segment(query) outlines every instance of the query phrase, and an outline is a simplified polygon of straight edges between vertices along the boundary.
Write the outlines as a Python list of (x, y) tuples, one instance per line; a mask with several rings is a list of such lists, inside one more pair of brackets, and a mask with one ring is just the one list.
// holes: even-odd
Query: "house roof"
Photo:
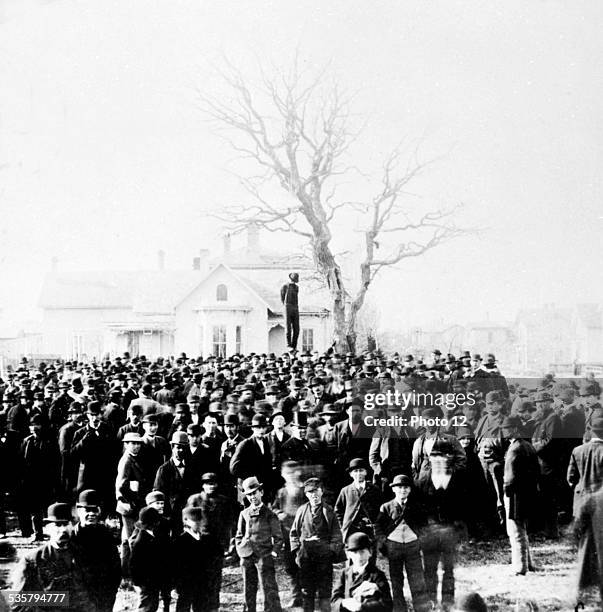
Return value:
[[(221, 262), (205, 275), (197, 270), (178, 271), (168, 270), (130, 271), (97, 271), (54, 273), (45, 278), (38, 305), (43, 309), (103, 309), (130, 310), (135, 314), (154, 315), (173, 313), (176, 306), (221, 268), (225, 269), (260, 299), (273, 314), (283, 314), (278, 287), (272, 287), (233, 270)], [(304, 299), (308, 297), (316, 299), (315, 292), (303, 292), (300, 301), (300, 312), (329, 312), (326, 307)]]

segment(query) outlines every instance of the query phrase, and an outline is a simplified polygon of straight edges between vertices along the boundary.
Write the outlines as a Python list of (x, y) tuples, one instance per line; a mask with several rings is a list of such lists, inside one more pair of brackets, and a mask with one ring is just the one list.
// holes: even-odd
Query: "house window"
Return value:
[(216, 300), (219, 301), (227, 301), (228, 297), (228, 291), (227, 286), (223, 284), (219, 284), (216, 289)]
[(226, 357), (226, 326), (224, 325), (213, 326), (213, 355), (217, 357)]
[(84, 352), (84, 345), (83, 336), (79, 334), (74, 334), (72, 337), (72, 346), (71, 355), (73, 359), (80, 359)]
[(314, 330), (307, 328), (302, 330), (302, 351), (307, 351), (312, 352), (314, 349)]
[(235, 353), (239, 354), (242, 353), (241, 346), (242, 329), (240, 325), (237, 325), (235, 329)]

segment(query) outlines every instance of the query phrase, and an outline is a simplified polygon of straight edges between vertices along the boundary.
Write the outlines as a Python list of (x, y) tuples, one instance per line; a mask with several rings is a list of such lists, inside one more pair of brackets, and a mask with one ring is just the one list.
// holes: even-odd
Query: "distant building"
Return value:
[(184, 352), (191, 355), (226, 355), (236, 353), (282, 353), (286, 348), (283, 308), (280, 301), (280, 288), (288, 279), (288, 272), (297, 271), (300, 275), (300, 333), (298, 349), (323, 351), (331, 344), (332, 329), (328, 293), (313, 278), (314, 268), (299, 256), (271, 253), (260, 248), (258, 228), (252, 227), (248, 230), (246, 247), (232, 251), (230, 235), (224, 238), (224, 254), (212, 260), (208, 251), (202, 251), (201, 256), (194, 258), (192, 269), (175, 271), (165, 269), (163, 252), (158, 252), (158, 269), (143, 271), (51, 272), (45, 280), (39, 302), (42, 313), (42, 351), (83, 360), (124, 353), (153, 357)]

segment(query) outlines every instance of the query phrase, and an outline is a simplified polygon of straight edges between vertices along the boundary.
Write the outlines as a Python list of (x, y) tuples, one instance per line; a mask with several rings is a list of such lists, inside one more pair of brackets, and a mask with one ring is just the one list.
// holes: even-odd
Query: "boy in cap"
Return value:
[(376, 523), (376, 531), (380, 551), (388, 558), (390, 579), (392, 584), (393, 598), (393, 608), (395, 612), (406, 612), (407, 607), (403, 592), (404, 578), (403, 571), (405, 567), (413, 601), (413, 607), (416, 612), (431, 610), (431, 603), (427, 595), (419, 542), (419, 537), (425, 525), (424, 511), (413, 490), (412, 481), (409, 476), (400, 474), (395, 476), (390, 485), (395, 495), (394, 499), (382, 505)]
[(323, 612), (330, 610), (330, 600), (333, 578), (333, 563), (338, 562), (342, 551), (343, 542), (339, 525), (333, 509), (323, 501), (323, 486), (319, 478), (310, 478), (304, 482), (304, 494), (308, 501), (298, 508), (289, 535), (291, 554), (295, 556), (296, 562), (299, 568), (299, 579), (302, 591), (304, 612), (314, 611), (315, 597), (319, 597), (319, 609)]
[(346, 611), (351, 612), (391, 612), (393, 608), (391, 593), (388, 581), (384, 573), (375, 566), (371, 540), (367, 534), (360, 532), (350, 534), (346, 542), (346, 554), (349, 560), (349, 564), (340, 575), (339, 580), (333, 591), (331, 599), (331, 611), (336, 612)]
[(243, 568), (243, 577), (246, 612), (256, 612), (256, 602), (258, 586), (258, 572), (261, 580), (264, 596), (264, 611), (269, 612), (281, 612), (281, 607), (275, 575), (274, 558), (282, 547), (282, 534), (280, 525), (277, 517), (263, 502), (263, 487), (256, 477), (249, 477), (242, 482), (242, 490), (250, 505), (240, 513), (235, 539), (237, 551)]

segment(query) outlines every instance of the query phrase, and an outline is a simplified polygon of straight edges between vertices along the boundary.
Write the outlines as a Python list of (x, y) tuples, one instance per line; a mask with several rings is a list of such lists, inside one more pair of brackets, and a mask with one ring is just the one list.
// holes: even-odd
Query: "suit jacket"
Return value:
[(354, 591), (365, 581), (371, 582), (376, 584), (378, 588), (377, 593), (368, 599), (362, 601), (361, 612), (392, 612), (393, 605), (390, 587), (387, 579), (384, 573), (380, 570), (370, 561), (364, 571), (358, 576), (354, 577), (352, 567), (348, 565), (340, 575), (332, 593), (331, 604), (331, 608), (332, 612), (340, 612), (346, 610), (342, 606), (342, 600), (354, 596)]
[(240, 481), (252, 476), (256, 476), (264, 485), (270, 487), (272, 479), (272, 457), (267, 439), (263, 438), (261, 442), (264, 448), (264, 453), (259, 449), (257, 439), (253, 437), (244, 440), (240, 443), (231, 459), (230, 466), (230, 470), (233, 476), (237, 477)]
[(520, 521), (530, 518), (537, 503), (537, 491), (540, 467), (536, 453), (532, 445), (522, 439), (516, 439), (510, 445), (506, 453), (504, 471), (504, 492), (509, 498), (509, 505), (508, 518)]
[(551, 475), (559, 471), (562, 454), (563, 446), (560, 417), (553, 411), (541, 419), (537, 421), (532, 437), (532, 444), (538, 455), (541, 467), (541, 473), (544, 475)]
[(59, 484), (60, 464), (58, 448), (55, 441), (44, 438), (37, 439), (31, 434), (21, 443), (21, 459), (23, 486), (23, 494), (30, 500), (37, 499), (45, 505), (51, 503)]
[(335, 505), (335, 512), (340, 523), (344, 542), (347, 538), (351, 528), (355, 523), (363, 517), (368, 519), (373, 526), (377, 518), (381, 502), (381, 498), (379, 489), (370, 483), (366, 481), (363, 493), (361, 496), (353, 483), (341, 489)]
[(399, 524), (403, 520), (414, 533), (419, 537), (421, 530), (426, 526), (425, 511), (416, 492), (412, 491), (407, 499), (403, 509), (401, 505), (394, 499), (382, 504), (376, 522), (375, 528), (377, 538), (384, 540)]
[(250, 505), (240, 513), (235, 537), (236, 549), (240, 558), (250, 557), (254, 554), (260, 558), (271, 554), (273, 550), (280, 551), (283, 541), (281, 526), (274, 512), (263, 503), (257, 516), (253, 516), (254, 511)]
[(567, 472), (567, 480), (569, 484), (574, 490), (574, 515), (575, 517), (583, 498), (593, 493), (601, 488), (603, 484), (603, 440), (595, 438), (588, 442), (577, 447), (573, 450), (570, 459)]
[[(290, 544), (291, 552), (297, 555), (298, 560), (305, 558), (309, 555), (305, 543), (306, 539), (314, 534), (312, 523), (311, 503), (307, 502), (298, 508), (293, 521), (290, 532)], [(329, 555), (333, 562), (337, 562), (343, 551), (343, 542), (342, 535), (337, 518), (332, 507), (323, 502), (321, 510), (327, 525), (327, 530), (328, 534), (325, 540), (320, 542), (317, 547), (315, 542), (312, 543), (313, 553), (318, 554)]]
[(90, 488), (96, 489), (100, 494), (105, 494), (109, 491), (113, 492), (114, 488), (116, 473), (117, 455), (116, 450), (117, 446), (109, 426), (102, 422), (98, 429), (98, 436), (89, 425), (77, 430), (74, 436), (71, 451), (75, 460), (79, 462), (79, 469), (77, 487), (78, 491)]
[(460, 472), (453, 472), (447, 488), (436, 490), (431, 479), (431, 474), (427, 474), (417, 481), (417, 490), (421, 497), (421, 502), (424, 506), (428, 523), (447, 524), (452, 525), (466, 520), (468, 499), (467, 498), (467, 485), (464, 473)]
[(139, 455), (135, 456), (125, 452), (118, 464), (117, 475), (115, 487), (116, 491), (115, 495), (118, 502), (125, 502), (131, 504), (131, 510), (127, 512), (121, 510), (117, 510), (124, 516), (137, 518), (140, 509), (145, 506), (145, 498), (147, 494), (151, 489), (153, 485), (153, 478), (144, 468)]
[(152, 535), (145, 530), (139, 530), (130, 545), (131, 549), (130, 562), (130, 573), (133, 583), (138, 586), (145, 586), (154, 587), (168, 583), (169, 585), (170, 564), (169, 560), (171, 551), (168, 542), (156, 535)]
[(267, 435), (267, 439), (271, 450), (273, 467), (280, 470), (281, 465), (283, 461), (282, 452), (283, 445), (291, 438), (290, 434), (284, 431), (282, 441), (278, 439), (273, 430)]
[[(384, 427), (379, 426), (376, 429), (370, 444), (369, 453), (369, 463), (375, 474), (389, 478), (394, 475), (392, 470), (411, 476), (412, 472), (411, 468), (412, 460), (412, 449), (416, 435), (415, 431), (409, 427), (401, 428), (400, 433), (388, 426)], [(398, 444), (397, 455), (398, 453), (397, 465), (393, 465), (391, 449), (394, 444)]]
[(200, 475), (196, 474), (185, 460), (184, 474), (181, 476), (173, 460), (169, 459), (158, 469), (153, 488), (154, 489), (163, 492), (174, 520), (179, 521), (178, 515), (184, 507), (188, 498), (193, 494), (199, 492), (201, 488)]
[(577, 560), (578, 564), (578, 588), (583, 589), (596, 584), (603, 591), (603, 488), (595, 493), (589, 493), (580, 498), (575, 514), (575, 532), (579, 539)]
[(358, 429), (354, 435), (352, 432), (349, 425), (349, 419), (339, 422), (335, 425), (335, 438), (337, 442), (337, 455), (335, 459), (336, 464), (346, 470), (351, 459), (358, 458), (368, 459), (369, 450), (373, 433), (372, 428), (367, 427), (363, 421), (360, 422)]

